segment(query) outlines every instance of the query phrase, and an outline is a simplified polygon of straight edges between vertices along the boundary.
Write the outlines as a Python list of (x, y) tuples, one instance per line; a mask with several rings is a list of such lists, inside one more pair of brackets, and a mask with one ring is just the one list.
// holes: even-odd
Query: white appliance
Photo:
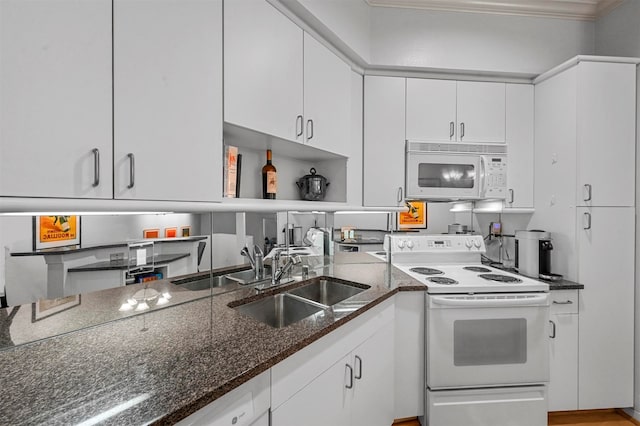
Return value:
[(427, 424), (431, 426), (503, 425), (546, 425), (547, 419), (546, 385), (549, 379), (549, 309), (548, 284), (482, 265), (481, 256), (485, 251), (483, 237), (478, 235), (389, 235), (386, 245), (391, 254), (390, 263), (427, 286), (425, 325), (426, 380), (425, 409)]
[(406, 146), (405, 185), (407, 199), (451, 200), (505, 199), (507, 191), (507, 147), (503, 145), (451, 143), (431, 143), (407, 141)]

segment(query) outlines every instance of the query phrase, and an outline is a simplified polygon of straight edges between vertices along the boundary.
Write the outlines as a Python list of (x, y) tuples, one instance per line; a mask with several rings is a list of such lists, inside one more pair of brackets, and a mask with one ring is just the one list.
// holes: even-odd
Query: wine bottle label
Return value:
[(266, 175), (267, 179), (267, 193), (271, 193), (276, 194), (277, 192), (277, 175), (275, 171), (267, 171)]

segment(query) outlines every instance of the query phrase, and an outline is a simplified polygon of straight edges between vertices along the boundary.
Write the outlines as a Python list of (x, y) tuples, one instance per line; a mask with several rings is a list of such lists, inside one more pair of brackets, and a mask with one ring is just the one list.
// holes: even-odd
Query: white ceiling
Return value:
[(365, 0), (370, 6), (427, 9), (431, 10), (465, 12), (549, 17), (582, 20), (593, 20), (606, 14), (625, 0), (488, 0)]

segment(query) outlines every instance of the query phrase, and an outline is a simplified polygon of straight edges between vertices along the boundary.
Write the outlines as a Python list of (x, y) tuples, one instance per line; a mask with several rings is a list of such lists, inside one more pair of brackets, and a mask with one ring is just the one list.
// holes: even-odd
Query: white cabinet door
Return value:
[(456, 82), (451, 80), (438, 80), (407, 78), (406, 83), (406, 139), (411, 140), (423, 140), (456, 141)]
[(394, 416), (394, 393), (390, 391), (394, 388), (394, 324), (388, 324), (374, 335), (353, 351), (352, 356), (354, 372), (354, 385), (352, 391), (351, 424), (355, 426), (388, 425), (393, 424)]
[(550, 382), (548, 388), (549, 411), (565, 411), (578, 409), (578, 333), (578, 314), (558, 314), (550, 317), (555, 329), (555, 337), (550, 340)]
[(288, 426), (305, 425), (312, 426), (349, 425), (350, 406), (349, 396), (352, 390), (346, 387), (354, 384), (351, 381), (351, 372), (349, 368), (353, 368), (348, 357), (344, 357), (272, 412), (272, 426)]
[(224, 13), (224, 121), (290, 140), (303, 141), (303, 31), (287, 18), (265, 1), (247, 0), (235, 0), (225, 2)]
[(634, 206), (635, 194), (635, 185), (636, 65), (595, 62), (581, 62), (577, 67), (578, 84), (577, 101), (578, 115), (577, 128), (577, 204), (584, 206)]
[(425, 380), (424, 370), (425, 364), (424, 330), (425, 312), (425, 296), (423, 292), (400, 292), (395, 295), (395, 357), (395, 408), (394, 419), (413, 417), (424, 416), (424, 402)]
[(365, 206), (394, 206), (403, 198), (404, 178), (405, 128), (405, 79), (396, 77), (365, 76), (364, 127), (363, 180), (363, 202)]
[(349, 155), (349, 149), (351, 102), (351, 72), (350, 67), (307, 33), (304, 33), (304, 100), (305, 142), (312, 146), (328, 151), (344, 155)]
[(464, 142), (505, 142), (505, 83), (458, 81), (457, 86), (457, 120), (458, 124), (457, 135), (457, 140)]
[(153, 2), (116, 0), (114, 4), (114, 180), (115, 198), (158, 200), (211, 201), (221, 198), (222, 189), (222, 0), (162, 0)]
[(627, 207), (594, 207), (577, 209), (579, 267), (578, 281), (586, 287), (580, 292), (579, 363), (579, 409), (594, 409), (616, 407), (629, 407), (633, 405), (634, 327), (634, 283), (635, 209)]
[(550, 311), (551, 328), (549, 344), (550, 352), (550, 378), (548, 390), (549, 411), (578, 410), (578, 365), (579, 361), (578, 350), (578, 328), (579, 316), (578, 305), (579, 301), (578, 290), (555, 290), (550, 293), (551, 304)]
[(67, 0), (2, 0), (0, 7), (0, 196), (112, 198), (112, 157), (111, 0), (99, 0), (83, 2)]
[(508, 192), (506, 202), (506, 207), (521, 208), (534, 208), (534, 200), (533, 196), (534, 184), (534, 86), (529, 84), (506, 84), (506, 142), (508, 146), (508, 157), (507, 176)]

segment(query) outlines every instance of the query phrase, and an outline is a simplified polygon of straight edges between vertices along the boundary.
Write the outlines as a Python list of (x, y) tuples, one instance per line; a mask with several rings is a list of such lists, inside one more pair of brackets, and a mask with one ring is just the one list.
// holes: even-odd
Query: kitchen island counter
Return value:
[[(256, 296), (256, 290), (248, 288), (204, 298), (63, 335), (0, 351), (0, 385), (4, 391), (1, 398), (4, 409), (0, 415), (0, 424), (67, 424), (99, 419), (108, 424), (172, 424), (212, 402), (291, 355), (392, 296), (399, 290), (426, 290), (426, 288), (398, 270), (382, 262), (371, 262), (371, 256), (363, 254), (341, 254), (334, 257), (333, 263), (313, 269), (314, 276), (328, 276), (372, 286), (349, 299), (349, 309), (312, 316), (284, 328), (276, 329), (241, 314), (228, 306), (232, 302)], [(296, 282), (270, 291), (275, 292), (301, 285)]]

